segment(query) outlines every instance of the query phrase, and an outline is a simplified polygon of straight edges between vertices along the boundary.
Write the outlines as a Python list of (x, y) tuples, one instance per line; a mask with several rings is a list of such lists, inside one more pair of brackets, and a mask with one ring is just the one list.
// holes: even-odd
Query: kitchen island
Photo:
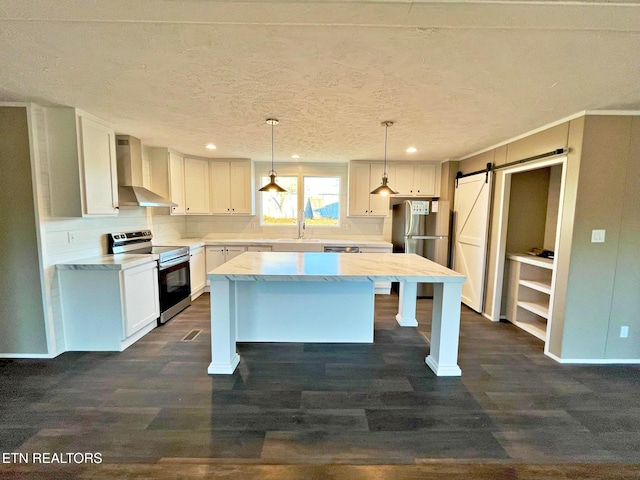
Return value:
[(212, 361), (208, 369), (209, 374), (232, 374), (240, 361), (235, 342), (293, 342), (372, 343), (374, 328), (374, 283), (379, 281), (400, 282), (399, 312), (396, 319), (401, 326), (416, 326), (416, 295), (418, 282), (434, 283), (434, 290), (430, 353), (424, 361), (439, 376), (460, 376), (461, 371), (457, 364), (458, 341), (460, 320), (461, 285), (466, 280), (464, 276), (415, 254), (373, 254), (246, 252), (209, 272), (211, 308)]

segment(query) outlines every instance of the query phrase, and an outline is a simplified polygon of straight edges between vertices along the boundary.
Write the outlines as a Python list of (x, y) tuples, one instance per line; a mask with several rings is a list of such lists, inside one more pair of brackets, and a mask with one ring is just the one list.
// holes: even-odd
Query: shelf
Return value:
[(526, 287), (540, 292), (549, 295), (551, 294), (551, 286), (548, 284), (543, 282), (532, 280), (528, 280), (520, 279), (519, 284)]
[(546, 326), (538, 325), (531, 323), (519, 321), (514, 321), (510, 323), (512, 323), (516, 326), (538, 338), (544, 341), (546, 340)]
[(552, 270), (554, 267), (554, 260), (546, 258), (525, 254), (508, 254), (507, 259), (511, 260)]
[(542, 317), (548, 320), (549, 312), (548, 305), (539, 304), (529, 301), (525, 301), (519, 300), (517, 302), (517, 306)]

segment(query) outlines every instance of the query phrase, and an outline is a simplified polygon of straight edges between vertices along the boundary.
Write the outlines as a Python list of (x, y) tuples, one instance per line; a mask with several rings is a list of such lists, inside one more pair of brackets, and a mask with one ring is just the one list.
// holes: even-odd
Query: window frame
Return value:
[[(325, 164), (317, 164), (308, 163), (299, 165), (283, 165), (277, 171), (276, 184), (279, 177), (296, 177), (298, 186), (297, 201), (297, 212), (304, 208), (304, 177), (316, 177), (337, 178), (339, 182), (339, 189), (338, 196), (339, 208), (338, 221), (336, 225), (307, 225), (307, 228), (337, 228), (341, 228), (343, 223), (342, 219), (346, 201), (346, 193), (345, 189), (348, 169), (346, 164), (339, 164), (335, 163)], [(259, 192), (258, 199), (257, 211), (259, 218), (259, 226), (270, 228), (272, 227), (297, 228), (298, 224), (297, 217), (295, 223), (289, 224), (272, 224), (264, 223), (263, 202), (262, 192)], [(256, 182), (256, 192), (263, 186), (263, 177), (267, 177), (267, 183), (270, 164), (265, 163), (256, 166), (255, 176)], [(344, 171), (338, 171), (337, 166), (344, 168)]]

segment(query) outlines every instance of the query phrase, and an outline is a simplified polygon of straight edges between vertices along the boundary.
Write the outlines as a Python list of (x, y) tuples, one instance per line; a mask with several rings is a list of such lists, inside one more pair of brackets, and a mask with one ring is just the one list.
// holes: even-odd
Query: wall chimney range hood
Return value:
[(126, 206), (157, 207), (172, 207), (177, 205), (169, 200), (143, 187), (142, 145), (140, 139), (127, 135), (116, 135), (116, 151), (117, 161), (119, 206)]

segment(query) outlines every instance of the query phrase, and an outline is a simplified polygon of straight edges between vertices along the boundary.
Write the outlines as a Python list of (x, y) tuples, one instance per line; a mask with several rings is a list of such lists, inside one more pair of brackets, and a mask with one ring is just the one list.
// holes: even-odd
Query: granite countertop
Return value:
[(307, 252), (303, 253), (283, 252), (245, 252), (208, 273), (208, 278), (214, 281), (218, 279), (253, 281), (291, 281), (395, 281), (442, 282), (461, 283), (465, 281), (465, 276), (415, 254), (367, 253), (352, 255), (337, 253), (327, 253)]
[(58, 270), (124, 270), (157, 261), (159, 255), (147, 254), (117, 254), (113, 255), (105, 255), (80, 259), (55, 265)]

